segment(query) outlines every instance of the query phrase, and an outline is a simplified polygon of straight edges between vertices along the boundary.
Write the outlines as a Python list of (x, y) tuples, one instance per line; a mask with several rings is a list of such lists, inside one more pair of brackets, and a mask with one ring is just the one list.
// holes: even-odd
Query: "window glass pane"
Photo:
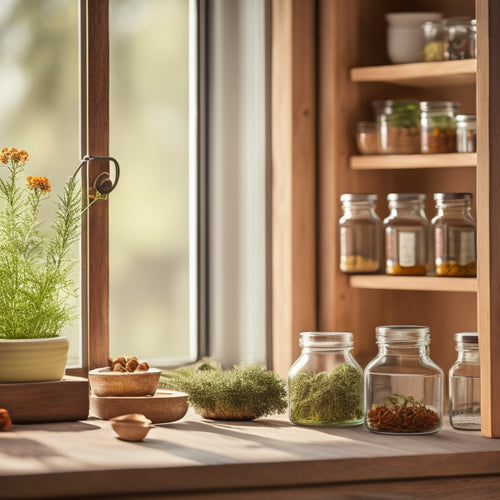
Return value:
[(186, 0), (110, 0), (110, 154), (119, 160), (122, 171), (119, 186), (110, 198), (110, 352), (111, 356), (132, 355), (163, 365), (192, 359), (196, 352), (196, 345), (190, 333), (189, 280), (189, 15), (190, 2)]
[[(0, 147), (14, 147), (27, 150), (31, 158), (26, 168), (25, 175), (48, 177), (52, 187), (50, 198), (44, 205), (41, 215), (49, 224), (52, 217), (57, 195), (61, 194), (64, 181), (72, 174), (79, 162), (79, 149), (78, 44), (78, 3), (65, 0), (1, 0), (0, 5), (0, 102)], [(80, 365), (80, 321), (76, 321), (62, 332), (70, 338), (69, 365)], [(74, 277), (78, 284), (80, 280), (78, 268)], [(74, 305), (78, 308), (78, 299), (74, 298)], [(75, 244), (75, 256), (80, 249)], [(44, 228), (47, 233), (50, 229), (45, 224)]]

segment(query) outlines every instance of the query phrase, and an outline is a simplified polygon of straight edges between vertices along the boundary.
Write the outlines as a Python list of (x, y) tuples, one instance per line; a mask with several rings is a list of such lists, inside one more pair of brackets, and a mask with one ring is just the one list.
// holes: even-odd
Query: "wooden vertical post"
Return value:
[(312, 0), (272, 0), (272, 83), (271, 88), (272, 132), (272, 357), (274, 370), (284, 376), (299, 352), (298, 337), (300, 331), (316, 329), (316, 206), (315, 202), (316, 162), (315, 139), (316, 117), (315, 87), (316, 83), (315, 50), (315, 12), (316, 2)]

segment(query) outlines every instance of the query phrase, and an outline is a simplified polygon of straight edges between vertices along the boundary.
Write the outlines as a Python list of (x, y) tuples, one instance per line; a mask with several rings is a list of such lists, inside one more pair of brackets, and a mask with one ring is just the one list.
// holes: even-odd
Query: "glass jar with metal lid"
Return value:
[(401, 434), (427, 434), (439, 431), (442, 427), (443, 411), (443, 391), (444, 377), (442, 369), (430, 358), (429, 350), (430, 340), (430, 327), (414, 325), (389, 325), (376, 327), (376, 338), (379, 350), (378, 355), (365, 368), (365, 425), (371, 431), (380, 433)]
[(421, 193), (391, 193), (387, 195), (390, 212), (388, 217), (384, 219), (385, 245), (386, 251), (386, 273), (393, 275), (424, 275), (429, 271), (428, 248), (428, 228), (429, 224), (424, 211), (426, 195)]
[(476, 152), (476, 138), (477, 134), (476, 127), (476, 115), (467, 115), (461, 114), (456, 116), (457, 132), (457, 152), (462, 153), (471, 153)]
[(476, 57), (476, 20), (465, 17), (451, 17), (443, 20), (444, 28), (444, 35), (445, 47), (444, 56), (445, 60), (459, 60), (472, 58)]
[(363, 371), (350, 352), (353, 347), (353, 334), (349, 332), (301, 332), (299, 344), (302, 349), (300, 356), (291, 367), (288, 374), (289, 418), (292, 423), (311, 426), (351, 426), (363, 424), (364, 409), (363, 404)]
[(476, 223), (471, 214), (472, 193), (435, 193), (434, 198), (437, 210), (437, 214), (431, 221), (433, 231), (435, 271), (438, 276), (476, 276)]
[(343, 214), (339, 220), (340, 266), (341, 271), (348, 273), (373, 273), (378, 271), (380, 267), (380, 244), (381, 222), (375, 211), (376, 203), (378, 198), (376, 194), (354, 194), (346, 193), (341, 195)]
[(411, 99), (400, 99), (398, 100), (378, 100), (372, 102), (376, 118), (378, 130), (378, 152), (382, 154), (407, 154), (418, 153), (420, 150), (420, 113), (418, 101)]
[(456, 348), (458, 352), (458, 358), (449, 371), (449, 416), (452, 427), (459, 430), (481, 430), (481, 407), (480, 372), (478, 338), (477, 332), (463, 332), (455, 334)]
[(457, 151), (457, 135), (456, 114), (459, 106), (457, 102), (439, 101), (424, 101), (420, 103), (421, 152), (434, 154), (453, 153)]

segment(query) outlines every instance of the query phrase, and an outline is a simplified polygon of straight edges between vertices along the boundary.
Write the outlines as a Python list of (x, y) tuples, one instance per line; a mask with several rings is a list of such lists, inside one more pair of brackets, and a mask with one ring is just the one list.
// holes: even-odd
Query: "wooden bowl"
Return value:
[(188, 395), (184, 393), (175, 391), (168, 391), (159, 389), (154, 396), (134, 397), (100, 397), (92, 394), (90, 397), (90, 415), (104, 419), (109, 420), (120, 415), (138, 413), (142, 414), (149, 419), (155, 424), (173, 422), (181, 419), (186, 413), (188, 409)]
[(144, 439), (152, 427), (152, 422), (143, 415), (141, 414), (126, 414), (110, 419), (111, 426), (118, 436), (121, 439), (129, 441), (140, 441)]
[(89, 380), (92, 390), (95, 395), (103, 397), (112, 396), (151, 396), (155, 394), (158, 384), (161, 370), (156, 368), (150, 368), (146, 371), (124, 372), (112, 372), (109, 367), (93, 369), (89, 373)]

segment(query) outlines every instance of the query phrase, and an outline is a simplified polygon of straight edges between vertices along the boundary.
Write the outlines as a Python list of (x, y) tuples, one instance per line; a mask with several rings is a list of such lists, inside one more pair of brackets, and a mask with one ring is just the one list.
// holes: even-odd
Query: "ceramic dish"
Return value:
[(144, 439), (152, 427), (152, 422), (143, 415), (141, 414), (126, 414), (114, 418), (110, 420), (111, 426), (118, 436), (121, 439), (129, 441), (140, 441)]
[(139, 413), (144, 415), (154, 423), (166, 423), (176, 421), (182, 418), (186, 413), (188, 409), (188, 395), (182, 392), (158, 390), (153, 397), (149, 396), (143, 397), (100, 397), (93, 395), (90, 396), (90, 415), (108, 420), (124, 414)]
[(158, 385), (161, 370), (156, 368), (150, 368), (146, 371), (124, 372), (117, 372), (111, 371), (109, 367), (93, 369), (89, 373), (89, 380), (92, 390), (95, 395), (103, 397), (114, 396), (154, 396)]

